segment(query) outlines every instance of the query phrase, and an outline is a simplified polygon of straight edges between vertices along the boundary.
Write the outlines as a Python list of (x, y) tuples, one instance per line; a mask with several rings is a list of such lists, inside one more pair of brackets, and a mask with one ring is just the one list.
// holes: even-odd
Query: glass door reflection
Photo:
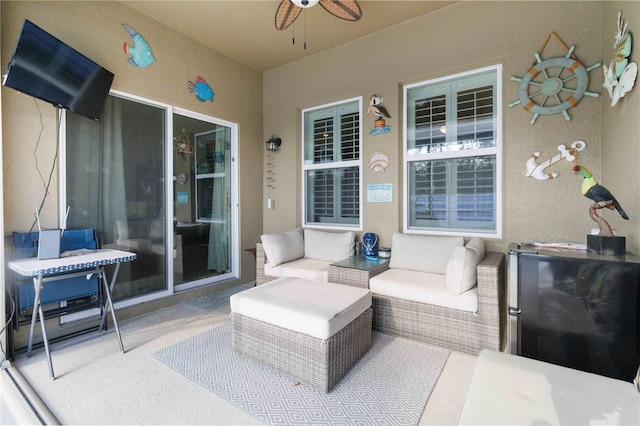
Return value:
[(114, 301), (142, 297), (166, 290), (168, 286), (166, 271), (166, 253), (164, 180), (165, 162), (165, 125), (168, 113), (165, 108), (110, 94), (100, 123), (74, 114), (65, 114), (66, 166), (65, 197), (70, 210), (67, 224), (69, 228), (92, 227), (100, 233), (100, 246), (137, 253), (137, 261), (124, 264), (120, 267), (117, 284), (112, 293)]
[(178, 285), (217, 276), (231, 271), (230, 205), (231, 191), (231, 129), (223, 125), (205, 122), (184, 116), (174, 116), (174, 140), (176, 149), (174, 159), (174, 211), (175, 215), (174, 228), (174, 284)]

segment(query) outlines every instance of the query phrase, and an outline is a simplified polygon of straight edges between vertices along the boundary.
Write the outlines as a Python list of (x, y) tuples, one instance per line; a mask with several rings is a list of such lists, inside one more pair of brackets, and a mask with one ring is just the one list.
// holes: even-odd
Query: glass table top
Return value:
[(362, 270), (367, 271), (374, 269), (385, 263), (389, 262), (389, 258), (379, 258), (376, 260), (371, 260), (366, 258), (362, 255), (358, 255), (356, 256), (352, 256), (346, 259), (336, 262), (332, 263), (331, 266), (339, 267)]

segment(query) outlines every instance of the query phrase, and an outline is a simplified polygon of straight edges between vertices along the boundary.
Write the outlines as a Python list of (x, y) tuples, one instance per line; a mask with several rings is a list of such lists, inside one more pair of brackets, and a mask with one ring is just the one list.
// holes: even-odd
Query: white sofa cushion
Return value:
[(304, 249), (303, 232), (300, 227), (290, 231), (272, 234), (262, 234), (261, 239), (267, 260), (270, 266), (276, 266), (289, 261), (304, 257)]
[(277, 266), (272, 266), (266, 263), (264, 269), (266, 275), (278, 277), (297, 277), (311, 280), (328, 282), (328, 271), (330, 262), (315, 259), (302, 258), (284, 263)]
[(461, 294), (476, 286), (477, 280), (477, 266), (485, 256), (485, 242), (480, 238), (473, 238), (463, 247), (456, 247), (452, 252), (446, 268), (446, 283), (448, 290), (454, 294)]
[(312, 281), (296, 278), (281, 278), (268, 283), (233, 295), (230, 299), (230, 304), (232, 312), (253, 318), (273, 325), (305, 334), (321, 339), (326, 339), (332, 336), (357, 318), (371, 306), (371, 292), (367, 289), (337, 284)]
[(331, 232), (308, 229), (304, 229), (304, 257), (308, 258), (333, 262), (348, 258), (353, 254), (354, 250), (355, 234), (353, 231), (341, 232)]
[(445, 275), (448, 261), (454, 248), (464, 246), (464, 240), (462, 237), (448, 236), (434, 236), (412, 235), (400, 233), (394, 233), (392, 239), (392, 255), (390, 260), (389, 267), (393, 269), (401, 269), (426, 272)]
[(418, 302), (471, 312), (476, 312), (478, 308), (477, 288), (472, 289), (460, 295), (454, 295), (447, 289), (445, 275), (421, 272), (404, 269), (390, 269), (370, 279), (369, 284), (371, 292), (375, 294)]

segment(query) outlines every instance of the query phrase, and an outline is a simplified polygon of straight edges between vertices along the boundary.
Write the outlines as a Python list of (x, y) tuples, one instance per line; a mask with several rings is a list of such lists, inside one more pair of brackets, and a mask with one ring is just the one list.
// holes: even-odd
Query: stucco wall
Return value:
[[(630, 217), (630, 221), (622, 221), (617, 218), (611, 219), (610, 224), (618, 229), (619, 234), (626, 237), (627, 250), (640, 255), (640, 238), (638, 226), (640, 218), (640, 177), (637, 172), (640, 162), (640, 98), (639, 83), (637, 79), (634, 89), (623, 97), (614, 107), (610, 107), (611, 99), (604, 88), (602, 94), (602, 175), (601, 184), (611, 190)], [(622, 11), (622, 18), (628, 25), (629, 31), (634, 38), (636, 48), (632, 49), (631, 60), (640, 65), (640, 57), (637, 38), (640, 33), (640, 2), (636, 1), (631, 2), (624, 1), (620, 2), (605, 2), (603, 17), (603, 63), (608, 66), (613, 56), (613, 46), (617, 29), (618, 12)]]
[[(367, 130), (373, 126), (373, 116), (364, 116), (363, 160), (379, 149), (389, 154), (391, 163), (384, 173), (375, 174), (364, 167), (364, 188), (370, 183), (392, 183), (394, 204), (364, 203), (364, 230), (379, 233), (381, 245), (390, 245), (392, 233), (402, 229), (401, 185), (402, 115), (402, 84), (416, 82), (494, 64), (503, 64), (503, 239), (487, 240), (491, 248), (505, 250), (508, 243), (535, 240), (568, 240), (586, 243), (586, 235), (595, 225), (588, 216), (589, 201), (580, 194), (580, 178), (574, 174), (568, 162), (558, 163), (549, 170), (560, 173), (557, 179), (540, 181), (524, 177), (525, 163), (534, 151), (541, 151), (542, 161), (558, 153), (557, 146), (581, 139), (588, 145), (578, 160), (601, 178), (601, 120), (602, 100), (585, 96), (577, 106), (569, 110), (570, 122), (561, 115), (539, 117), (534, 125), (529, 124), (533, 115), (520, 105), (510, 108), (506, 106), (517, 98), (518, 83), (509, 79), (513, 76), (522, 77), (535, 61), (534, 53), (539, 52), (549, 33), (554, 32), (568, 45), (575, 45), (575, 55), (586, 67), (602, 61), (603, 43), (609, 44), (610, 35), (602, 33), (603, 3), (599, 2), (463, 2), (343, 46), (264, 73), (264, 138), (276, 133), (284, 141), (277, 155), (277, 184), (271, 195), (276, 201), (276, 208), (269, 211), (263, 203), (264, 232), (277, 232), (301, 225), (300, 136), (300, 109), (361, 95), (366, 105), (371, 94), (381, 95), (392, 117), (386, 121), (393, 129), (388, 135), (370, 136)], [(590, 72), (589, 91), (602, 93), (602, 67)], [(542, 59), (565, 55), (566, 51), (552, 39), (542, 53)], [(611, 181), (611, 192), (621, 191), (625, 181), (614, 177)], [(611, 217), (611, 227), (625, 229), (620, 218)], [(622, 163), (631, 164), (631, 160), (622, 157)], [(637, 228), (637, 217), (630, 225)], [(630, 98), (636, 109), (638, 100)], [(619, 2), (626, 10), (628, 2)]]
[[(252, 281), (255, 275), (255, 265), (250, 254), (242, 250), (254, 246), (261, 229), (262, 135), (262, 75), (118, 2), (1, 2), (2, 14), (2, 47), (1, 61), (3, 68), (8, 63), (24, 19), (30, 20), (114, 73), (115, 77), (112, 88), (142, 97), (167, 103), (189, 110), (238, 123), (239, 129), (240, 214), (242, 275), (242, 282)], [(39, 167), (45, 178), (50, 170), (56, 149), (57, 117), (55, 107), (2, 86), (3, 107), (4, 198), (5, 204), (4, 221), (6, 233), (25, 231), (32, 225), (34, 207), (39, 204), (44, 194), (43, 184), (36, 171), (33, 152), (37, 153)], [(125, 23), (142, 34), (151, 46), (156, 62), (147, 68), (138, 68), (129, 64), (123, 50), (123, 42), (132, 43), (129, 34), (120, 26)], [(55, 227), (59, 223), (57, 170), (41, 218), (44, 226)], [(187, 89), (187, 80), (193, 80), (200, 74), (215, 90), (215, 102), (200, 102)], [(42, 128), (38, 108), (42, 114)]]

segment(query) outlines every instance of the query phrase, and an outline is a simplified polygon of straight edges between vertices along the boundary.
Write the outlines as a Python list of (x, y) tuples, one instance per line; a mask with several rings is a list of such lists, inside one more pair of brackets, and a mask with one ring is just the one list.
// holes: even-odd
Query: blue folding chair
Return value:
[[(72, 304), (65, 307), (58, 306), (44, 311), (45, 318), (57, 316), (93, 307), (101, 307), (101, 288), (98, 275), (94, 274), (89, 279), (80, 276), (43, 283), (40, 296), (42, 305), (58, 304), (84, 298), (89, 298), (84, 303)], [(27, 312), (33, 307), (35, 294), (33, 280), (20, 277), (16, 281), (14, 294), (17, 313), (14, 323), (14, 328), (18, 331), (19, 323), (31, 320), (31, 315)], [(61, 252), (72, 250), (85, 249), (95, 250), (99, 248), (99, 242), (96, 231), (92, 228), (83, 229), (67, 229), (62, 233), (60, 248)], [(15, 259), (23, 258), (36, 257), (38, 252), (38, 232), (24, 233), (13, 232), (13, 239)], [(58, 274), (49, 274), (53, 276)]]

